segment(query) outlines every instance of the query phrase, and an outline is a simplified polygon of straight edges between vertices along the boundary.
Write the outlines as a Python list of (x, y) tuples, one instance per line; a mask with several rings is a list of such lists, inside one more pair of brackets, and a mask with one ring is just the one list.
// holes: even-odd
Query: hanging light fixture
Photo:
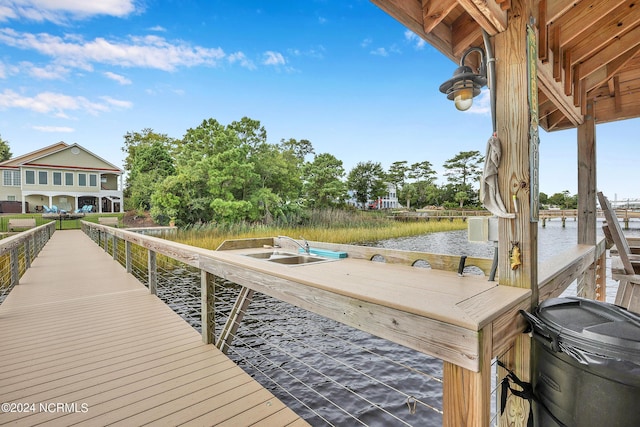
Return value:
[[(453, 72), (453, 77), (442, 84), (439, 89), (441, 92), (446, 94), (449, 100), (453, 100), (457, 109), (461, 111), (467, 111), (472, 105), (474, 97), (480, 94), (481, 88), (487, 84), (486, 63), (484, 52), (480, 47), (473, 47), (464, 52), (460, 61), (460, 66)], [(474, 73), (471, 67), (464, 65), (466, 57), (473, 52), (479, 52), (481, 60), (478, 73)]]

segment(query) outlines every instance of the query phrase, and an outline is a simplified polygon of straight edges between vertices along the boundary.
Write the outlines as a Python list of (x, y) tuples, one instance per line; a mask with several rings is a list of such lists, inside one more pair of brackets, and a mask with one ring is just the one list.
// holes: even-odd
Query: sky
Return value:
[[(458, 112), (437, 87), (451, 76), (456, 65), (368, 0), (243, 1), (233, 0), (0, 0), (0, 137), (8, 142), (15, 157), (61, 141), (77, 143), (122, 169), (124, 134), (148, 129), (178, 139), (210, 117), (225, 125), (244, 116), (260, 121), (267, 131), (268, 142), (275, 144), (290, 138), (310, 140), (317, 154), (329, 153), (341, 160), (347, 173), (359, 162), (379, 162), (386, 170), (395, 160), (411, 163), (430, 161), (443, 184), (443, 163), (463, 151), (478, 150), (484, 155), (492, 129), (486, 90), (467, 113)], [(640, 198), (639, 171), (630, 147), (637, 136), (637, 119), (596, 126), (598, 186), (610, 199)], [(540, 191), (549, 195), (565, 191), (577, 194), (577, 138), (575, 129), (549, 133), (540, 130)]]

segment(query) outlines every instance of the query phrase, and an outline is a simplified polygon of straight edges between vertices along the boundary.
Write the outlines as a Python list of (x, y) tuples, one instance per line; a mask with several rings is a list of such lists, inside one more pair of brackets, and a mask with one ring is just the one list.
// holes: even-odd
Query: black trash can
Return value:
[(574, 297), (548, 299), (541, 304), (533, 315), (523, 312), (533, 329), (532, 356), (532, 385), (535, 398), (532, 404), (535, 425), (542, 427), (553, 426), (602, 427), (636, 427), (640, 426), (640, 316), (615, 305)]

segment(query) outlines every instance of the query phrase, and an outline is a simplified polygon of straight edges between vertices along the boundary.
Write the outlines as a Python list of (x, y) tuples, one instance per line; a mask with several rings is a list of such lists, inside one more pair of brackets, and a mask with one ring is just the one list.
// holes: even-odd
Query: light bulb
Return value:
[(472, 105), (473, 101), (473, 87), (467, 87), (455, 91), (454, 102), (456, 108), (460, 111), (465, 111), (469, 109)]

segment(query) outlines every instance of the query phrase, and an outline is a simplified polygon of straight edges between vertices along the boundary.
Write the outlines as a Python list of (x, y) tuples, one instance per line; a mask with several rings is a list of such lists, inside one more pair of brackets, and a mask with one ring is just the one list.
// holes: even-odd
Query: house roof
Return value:
[[(16, 168), (25, 166), (90, 170), (107, 171), (117, 173), (124, 173), (121, 169), (76, 143), (70, 145), (62, 141), (43, 148), (5, 161), (0, 163), (0, 168)], [(97, 161), (97, 162), (91, 165), (85, 164), (74, 164), (71, 162), (62, 160), (60, 156), (55, 156), (64, 152), (69, 151), (75, 154), (84, 153)]]
[[(583, 122), (588, 100), (594, 102), (596, 124), (640, 117), (640, 4), (632, 0), (535, 0), (534, 24), (538, 33), (538, 92), (540, 126), (549, 131), (576, 127)], [(483, 47), (481, 28), (492, 36), (504, 31), (507, 26), (507, 12), (511, 7), (511, 0), (370, 0), (375, 4), (457, 63), (469, 47)]]

